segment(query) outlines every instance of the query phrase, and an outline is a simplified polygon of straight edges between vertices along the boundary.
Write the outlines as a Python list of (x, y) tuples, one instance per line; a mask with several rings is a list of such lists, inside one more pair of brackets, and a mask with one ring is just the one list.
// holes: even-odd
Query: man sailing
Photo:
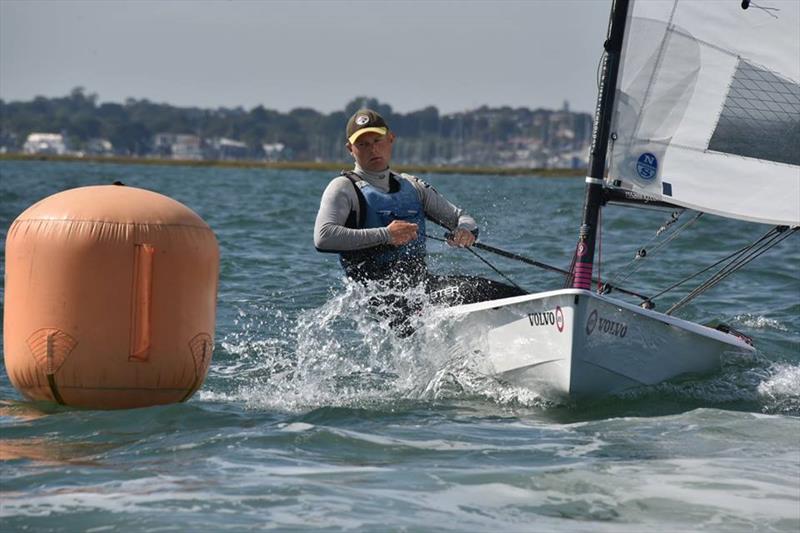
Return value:
[(394, 289), (422, 284), (426, 290), (451, 304), (462, 304), (523, 294), (519, 289), (490, 280), (464, 276), (436, 276), (428, 273), (425, 262), (425, 228), (426, 218), (446, 227), (452, 233), (447, 243), (456, 247), (470, 247), (475, 241), (478, 229), (474, 219), (448, 201), (425, 182), (411, 175), (395, 173), (389, 169), (395, 136), (381, 115), (370, 109), (360, 109), (348, 120), (346, 128), (346, 147), (355, 160), (354, 168), (333, 179), (323, 192), (314, 230), (314, 243), (318, 251), (338, 253), (347, 277), (363, 283), (370, 280), (388, 284)]

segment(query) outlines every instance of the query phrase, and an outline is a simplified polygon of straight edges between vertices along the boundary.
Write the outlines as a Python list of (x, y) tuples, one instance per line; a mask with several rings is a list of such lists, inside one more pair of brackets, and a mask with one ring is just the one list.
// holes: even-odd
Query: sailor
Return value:
[(389, 168), (395, 136), (381, 115), (371, 109), (360, 109), (350, 118), (346, 127), (346, 147), (355, 160), (354, 168), (333, 179), (323, 193), (314, 231), (315, 246), (320, 251), (338, 253), (347, 276), (358, 281), (398, 278), (407, 283), (417, 283), (424, 280), (426, 274), (425, 261), (425, 223), (427, 217), (451, 230), (453, 236), (447, 241), (451, 246), (466, 247), (474, 244), (478, 230), (474, 219), (449, 202), (425, 182), (411, 175), (396, 173)]
[[(453, 247), (468, 247), (473, 245), (479, 232), (474, 219), (448, 201), (432, 187), (417, 177), (391, 171), (390, 163), (395, 136), (381, 115), (370, 109), (360, 109), (353, 114), (346, 126), (346, 147), (355, 160), (354, 168), (333, 179), (323, 193), (314, 228), (314, 243), (318, 251), (338, 253), (342, 267), (349, 278), (364, 283), (370, 280), (395, 291), (421, 285), (434, 302), (455, 305), (524, 294), (520, 289), (491, 280), (468, 276), (438, 276), (428, 273), (425, 261), (426, 218), (449, 229), (450, 236), (447, 242)], [(406, 334), (411, 333), (407, 321), (408, 314), (419, 309), (405, 298), (384, 294), (373, 299), (372, 304), (388, 310), (385, 314), (393, 315), (392, 326)]]

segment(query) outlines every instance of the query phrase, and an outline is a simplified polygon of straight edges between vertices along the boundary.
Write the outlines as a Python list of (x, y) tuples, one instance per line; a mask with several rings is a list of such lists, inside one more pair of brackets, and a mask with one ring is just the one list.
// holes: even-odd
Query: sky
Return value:
[(6, 101), (27, 101), (36, 96), (63, 96), (79, 85), (103, 102), (121, 102), (130, 97), (181, 106), (252, 108), (259, 105), (284, 112), (302, 106), (326, 113), (342, 110), (356, 96), (375, 97), (402, 114), (432, 105), (445, 114), (488, 106), (561, 108), (566, 99), (573, 111), (594, 111), (597, 69), (607, 28), (611, 0), (384, 1), (152, 0), (0, 0), (0, 98)]

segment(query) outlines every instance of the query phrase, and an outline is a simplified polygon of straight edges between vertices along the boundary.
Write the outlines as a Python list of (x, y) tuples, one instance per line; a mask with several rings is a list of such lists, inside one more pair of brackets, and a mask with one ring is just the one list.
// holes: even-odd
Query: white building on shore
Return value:
[(237, 160), (246, 159), (248, 156), (250, 151), (248, 146), (246, 143), (223, 137), (221, 138), (214, 138), (209, 143), (213, 151), (216, 158), (222, 160)]
[(159, 133), (154, 136), (153, 143), (155, 154), (177, 160), (200, 160), (204, 159), (203, 146), (203, 141), (199, 136), (191, 134)]
[(23, 152), (28, 154), (64, 155), (68, 152), (64, 135), (53, 133), (30, 133), (26, 141), (23, 146)]

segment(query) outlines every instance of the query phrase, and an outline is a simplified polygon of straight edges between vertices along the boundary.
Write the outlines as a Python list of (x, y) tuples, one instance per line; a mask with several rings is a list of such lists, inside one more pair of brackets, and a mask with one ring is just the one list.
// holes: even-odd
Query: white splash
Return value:
[(766, 330), (770, 329), (785, 332), (790, 331), (788, 327), (777, 320), (759, 315), (745, 314), (743, 315), (738, 315), (733, 319), (738, 325), (753, 329), (762, 330)]
[[(214, 374), (229, 381), (235, 372), (238, 386), (233, 396), (252, 408), (300, 411), (327, 406), (353, 407), (404, 401), (433, 401), (457, 398), (482, 398), (496, 403), (529, 406), (542, 406), (546, 403), (532, 391), (510, 387), (488, 376), (479, 352), (461, 343), (454, 345), (448, 337), (443, 316), (430, 302), (421, 287), (402, 292), (383, 291), (381, 300), (376, 300), (374, 288), (346, 282), (344, 291), (333, 296), (319, 308), (301, 312), (294, 320), (285, 317), (278, 328), (273, 322), (271, 329), (279, 331), (279, 337), (264, 338), (265, 316), (276, 322), (277, 316), (267, 308), (255, 308), (255, 318), (242, 311), (237, 320), (241, 330), (223, 339), (222, 346), (236, 359)], [(403, 325), (390, 324), (399, 315), (394, 301), (404, 301)], [(208, 392), (200, 395), (201, 399), (211, 399), (220, 393)]]
[(757, 390), (758, 394), (767, 402), (765, 412), (791, 414), (796, 415), (800, 414), (800, 365), (780, 363), (773, 366), (770, 377), (759, 384)]

